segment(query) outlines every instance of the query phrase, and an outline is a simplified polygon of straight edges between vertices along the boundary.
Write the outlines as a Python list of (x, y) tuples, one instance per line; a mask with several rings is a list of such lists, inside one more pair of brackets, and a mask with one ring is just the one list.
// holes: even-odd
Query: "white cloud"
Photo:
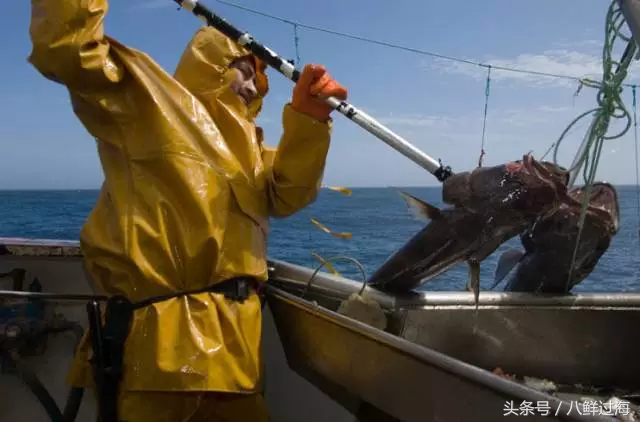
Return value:
[(580, 48), (586, 48), (600, 50), (602, 49), (603, 44), (602, 40), (587, 39), (587, 40), (558, 41), (554, 43), (554, 46), (558, 48), (569, 48), (573, 49)]
[[(484, 148), (486, 152), (485, 165), (492, 165), (507, 161), (530, 151), (538, 158), (546, 152), (574, 119), (584, 112), (597, 106), (594, 89), (586, 95), (574, 96), (578, 84), (576, 80), (491, 68), (492, 81), (502, 84), (496, 100), (490, 99)], [(470, 60), (496, 66), (545, 73), (600, 80), (602, 72), (602, 43), (588, 38), (581, 41), (571, 41), (561, 40), (545, 50), (520, 54), (510, 57), (471, 58)], [(447, 157), (454, 165), (464, 168), (476, 162), (482, 139), (482, 113), (476, 112), (440, 120), (434, 119), (414, 138), (417, 142)], [(597, 177), (615, 180), (629, 180), (629, 171), (635, 157), (633, 146), (633, 126), (623, 138), (605, 140)], [(570, 129), (563, 139), (558, 151), (558, 164), (569, 166), (592, 121), (591, 116), (586, 116)], [(483, 83), (487, 75), (487, 68), (456, 62), (441, 60), (424, 61), (423, 66), (436, 70), (446, 76), (463, 75)], [(627, 120), (612, 118), (607, 135), (616, 135), (624, 126)], [(638, 62), (632, 61), (625, 84), (638, 83)], [(627, 87), (622, 97), (628, 110), (632, 113), (630, 91)], [(445, 151), (436, 149), (433, 142), (444, 141), (450, 145)], [(619, 60), (625, 43), (619, 43), (612, 58)], [(551, 89), (543, 93), (535, 92), (542, 87)], [(544, 158), (553, 160), (553, 149)], [(399, 124), (395, 124), (398, 131), (405, 129)], [(505, 84), (512, 86), (513, 92), (506, 89)]]
[(398, 115), (394, 115), (392, 112), (386, 117), (381, 117), (376, 120), (385, 125), (409, 126), (418, 127), (426, 127), (424, 126), (433, 127), (444, 123), (448, 118), (441, 116), (425, 116), (416, 114)]
[[(505, 101), (490, 108), (487, 123), (484, 151), (483, 165), (491, 166), (520, 158), (530, 151), (537, 159), (554, 160), (553, 145), (567, 127), (574, 119), (593, 105), (593, 98), (582, 97), (575, 106), (571, 106), (571, 100), (565, 97), (534, 102), (513, 102)], [(374, 117), (390, 129), (433, 158), (440, 159), (456, 171), (471, 170), (477, 166), (482, 144), (483, 115), (481, 111), (443, 113), (439, 115), (390, 113), (379, 110)], [(413, 185), (438, 184), (424, 174), (423, 169), (408, 162), (407, 158), (367, 135), (362, 135), (350, 126), (344, 126), (351, 133), (337, 134), (331, 154), (328, 173), (340, 174), (342, 180), (332, 178), (326, 183), (358, 186), (389, 185)], [(618, 183), (632, 181), (634, 159), (633, 126), (623, 138), (605, 140), (596, 178)], [(569, 168), (592, 120), (588, 116), (576, 124), (565, 136), (559, 148), (557, 158), (559, 164)], [(609, 134), (615, 133), (624, 122), (612, 118)], [(383, 166), (386, 170), (377, 174), (371, 166)], [(351, 159), (356, 153), (362, 155), (360, 160)], [(577, 183), (583, 183), (581, 173)]]
[(173, 0), (138, 0), (133, 2), (131, 6), (132, 9), (155, 9), (171, 7), (178, 7), (178, 4)]
[[(508, 107), (490, 110), (487, 123), (484, 148), (486, 152), (485, 164), (491, 165), (518, 158), (523, 154), (532, 151), (535, 157), (540, 158), (574, 118), (582, 112), (582, 108), (556, 105), (540, 105), (528, 107)], [(388, 114), (392, 117), (377, 118), (380, 122), (408, 140), (427, 153), (440, 148), (440, 145), (448, 145), (445, 156), (454, 161), (466, 156), (465, 161), (472, 157), (476, 160), (480, 152), (482, 137), (483, 116), (479, 113), (454, 115), (431, 116)], [(578, 143), (583, 137), (590, 122), (589, 118), (585, 118), (568, 133), (559, 152), (559, 158), (563, 163), (572, 158)], [(551, 158), (552, 154), (545, 158)]]
[[(557, 121), (558, 115), (576, 111), (571, 107), (563, 106), (541, 105), (542, 106), (527, 108), (509, 108), (494, 110), (490, 110), (488, 118), (488, 125), (502, 127), (503, 129), (508, 127), (515, 128), (519, 128), (532, 125), (545, 124), (553, 121)], [(459, 129), (478, 126), (482, 124), (483, 118), (480, 113), (472, 115), (446, 116), (429, 116), (413, 114), (400, 114), (388, 113), (388, 117), (382, 117), (376, 118), (380, 123), (395, 127), (402, 127), (406, 126), (413, 127), (428, 127), (436, 130), (440, 129), (445, 130), (449, 130), (455, 127)]]
[(552, 106), (544, 105), (538, 107), (538, 110), (544, 112), (548, 112), (552, 113), (559, 112), (565, 112), (571, 110), (571, 108), (570, 107), (562, 106)]
[[(564, 42), (556, 43), (557, 46), (568, 46), (564, 48), (549, 49), (539, 53), (525, 53), (509, 58), (467, 59), (493, 66), (491, 74), (493, 80), (513, 81), (539, 87), (576, 87), (576, 80), (546, 76), (539, 73), (561, 75), (577, 78), (588, 78), (596, 80), (600, 79), (603, 71), (601, 57), (601, 43), (592, 40)], [(444, 74), (455, 74), (466, 75), (479, 80), (486, 79), (487, 70), (474, 65), (442, 59), (436, 59), (422, 62), (424, 67), (434, 69)], [(640, 76), (636, 62), (632, 62), (625, 82), (629, 83)], [(531, 73), (505, 70), (499, 68), (507, 68), (533, 72)], [(614, 54), (613, 58), (618, 61), (621, 56)], [(583, 47), (580, 51), (577, 47)]]

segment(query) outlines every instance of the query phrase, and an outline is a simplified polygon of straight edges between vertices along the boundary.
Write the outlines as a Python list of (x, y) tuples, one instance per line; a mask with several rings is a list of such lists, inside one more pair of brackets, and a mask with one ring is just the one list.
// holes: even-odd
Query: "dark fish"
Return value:
[(517, 264), (517, 269), (506, 285), (504, 291), (531, 292), (562, 294), (569, 292), (573, 287), (581, 282), (591, 273), (601, 257), (609, 247), (612, 238), (619, 230), (619, 208), (617, 192), (610, 183), (598, 182), (592, 184), (587, 211), (585, 217), (574, 264), (572, 264), (577, 237), (581, 208), (586, 192), (584, 188), (574, 188), (569, 191), (570, 201), (563, 205), (551, 216), (541, 220), (531, 227), (531, 230), (521, 235), (521, 242), (525, 251), (510, 249), (501, 255), (496, 270), (493, 288), (502, 281)]
[(478, 168), (470, 172), (459, 173), (446, 180), (443, 187), (443, 201), (454, 206), (440, 209), (408, 194), (402, 193), (411, 208), (422, 218), (431, 221), (383, 264), (370, 278), (367, 283), (384, 291), (403, 292), (411, 290), (455, 266), (467, 261), (470, 272), (468, 287), (474, 292), (476, 305), (478, 300), (480, 263), (503, 243), (527, 229), (541, 215), (549, 215), (565, 200), (568, 175), (564, 170), (550, 163), (541, 163), (526, 154), (521, 161), (511, 162), (499, 166)]

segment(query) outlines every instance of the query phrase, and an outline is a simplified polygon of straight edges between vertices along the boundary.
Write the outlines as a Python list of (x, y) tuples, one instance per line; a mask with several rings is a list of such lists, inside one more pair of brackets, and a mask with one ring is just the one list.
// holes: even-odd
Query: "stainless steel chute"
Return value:
[(538, 297), (526, 294), (496, 293), (481, 293), (478, 320), (474, 320), (473, 294), (465, 292), (416, 293), (396, 298), (368, 288), (364, 294), (377, 299), (388, 314), (387, 333), (334, 312), (340, 302), (361, 288), (360, 283), (320, 272), (306, 290), (312, 271), (304, 267), (273, 261), (267, 297), (290, 367), (339, 401), (346, 394), (358, 397), (399, 420), (485, 421), (503, 420), (507, 403), (512, 401), (516, 408), (523, 402), (549, 402), (552, 411), (551, 420), (615, 420), (608, 416), (578, 414), (573, 403), (494, 375), (490, 370), (501, 366), (505, 371), (567, 383), (591, 382), (622, 387), (637, 387), (640, 368), (634, 357), (638, 355), (638, 346), (630, 340), (640, 320), (640, 294), (598, 294), (557, 297)]

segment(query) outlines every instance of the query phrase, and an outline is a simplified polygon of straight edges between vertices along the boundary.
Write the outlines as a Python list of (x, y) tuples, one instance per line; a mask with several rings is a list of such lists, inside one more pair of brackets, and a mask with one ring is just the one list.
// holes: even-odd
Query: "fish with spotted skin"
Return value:
[(586, 193), (583, 187), (571, 189), (567, 195), (572, 199), (564, 204), (552, 215), (537, 222), (526, 232), (521, 235), (521, 240), (524, 250), (509, 249), (500, 256), (496, 269), (493, 289), (517, 266), (515, 273), (506, 284), (504, 291), (519, 292), (531, 292), (555, 294), (565, 294), (582, 281), (592, 272), (601, 257), (607, 250), (613, 237), (618, 233), (620, 225), (618, 196), (614, 186), (605, 182), (592, 183), (587, 209), (575, 259), (573, 257), (578, 234), (578, 228), (582, 204)]
[(480, 277), (480, 263), (495, 251), (501, 244), (526, 230), (539, 216), (551, 214), (564, 201), (567, 194), (568, 174), (564, 169), (547, 162), (538, 162), (528, 154), (521, 160), (491, 167), (481, 167), (469, 172), (458, 173), (448, 178), (443, 185), (443, 201), (451, 206), (441, 209), (406, 193), (402, 193), (410, 208), (422, 219), (428, 221), (427, 225), (396, 252), (368, 279), (368, 284), (381, 290), (392, 292), (407, 292), (457, 265), (467, 262), (469, 269), (469, 282), (466, 289), (473, 291), (476, 305), (478, 305)]

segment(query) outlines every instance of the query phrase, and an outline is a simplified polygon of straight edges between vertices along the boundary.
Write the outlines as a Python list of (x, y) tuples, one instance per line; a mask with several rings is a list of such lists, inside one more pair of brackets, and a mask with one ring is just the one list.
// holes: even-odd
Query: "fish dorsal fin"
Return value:
[(440, 209), (417, 198), (405, 192), (400, 192), (400, 194), (407, 203), (409, 210), (417, 219), (425, 221), (434, 220), (439, 219), (442, 215)]
[(490, 289), (491, 290), (495, 288), (509, 273), (516, 265), (520, 261), (524, 254), (524, 252), (520, 250), (510, 248), (503, 253), (501, 255), (498, 261), (494, 277), (494, 282)]

